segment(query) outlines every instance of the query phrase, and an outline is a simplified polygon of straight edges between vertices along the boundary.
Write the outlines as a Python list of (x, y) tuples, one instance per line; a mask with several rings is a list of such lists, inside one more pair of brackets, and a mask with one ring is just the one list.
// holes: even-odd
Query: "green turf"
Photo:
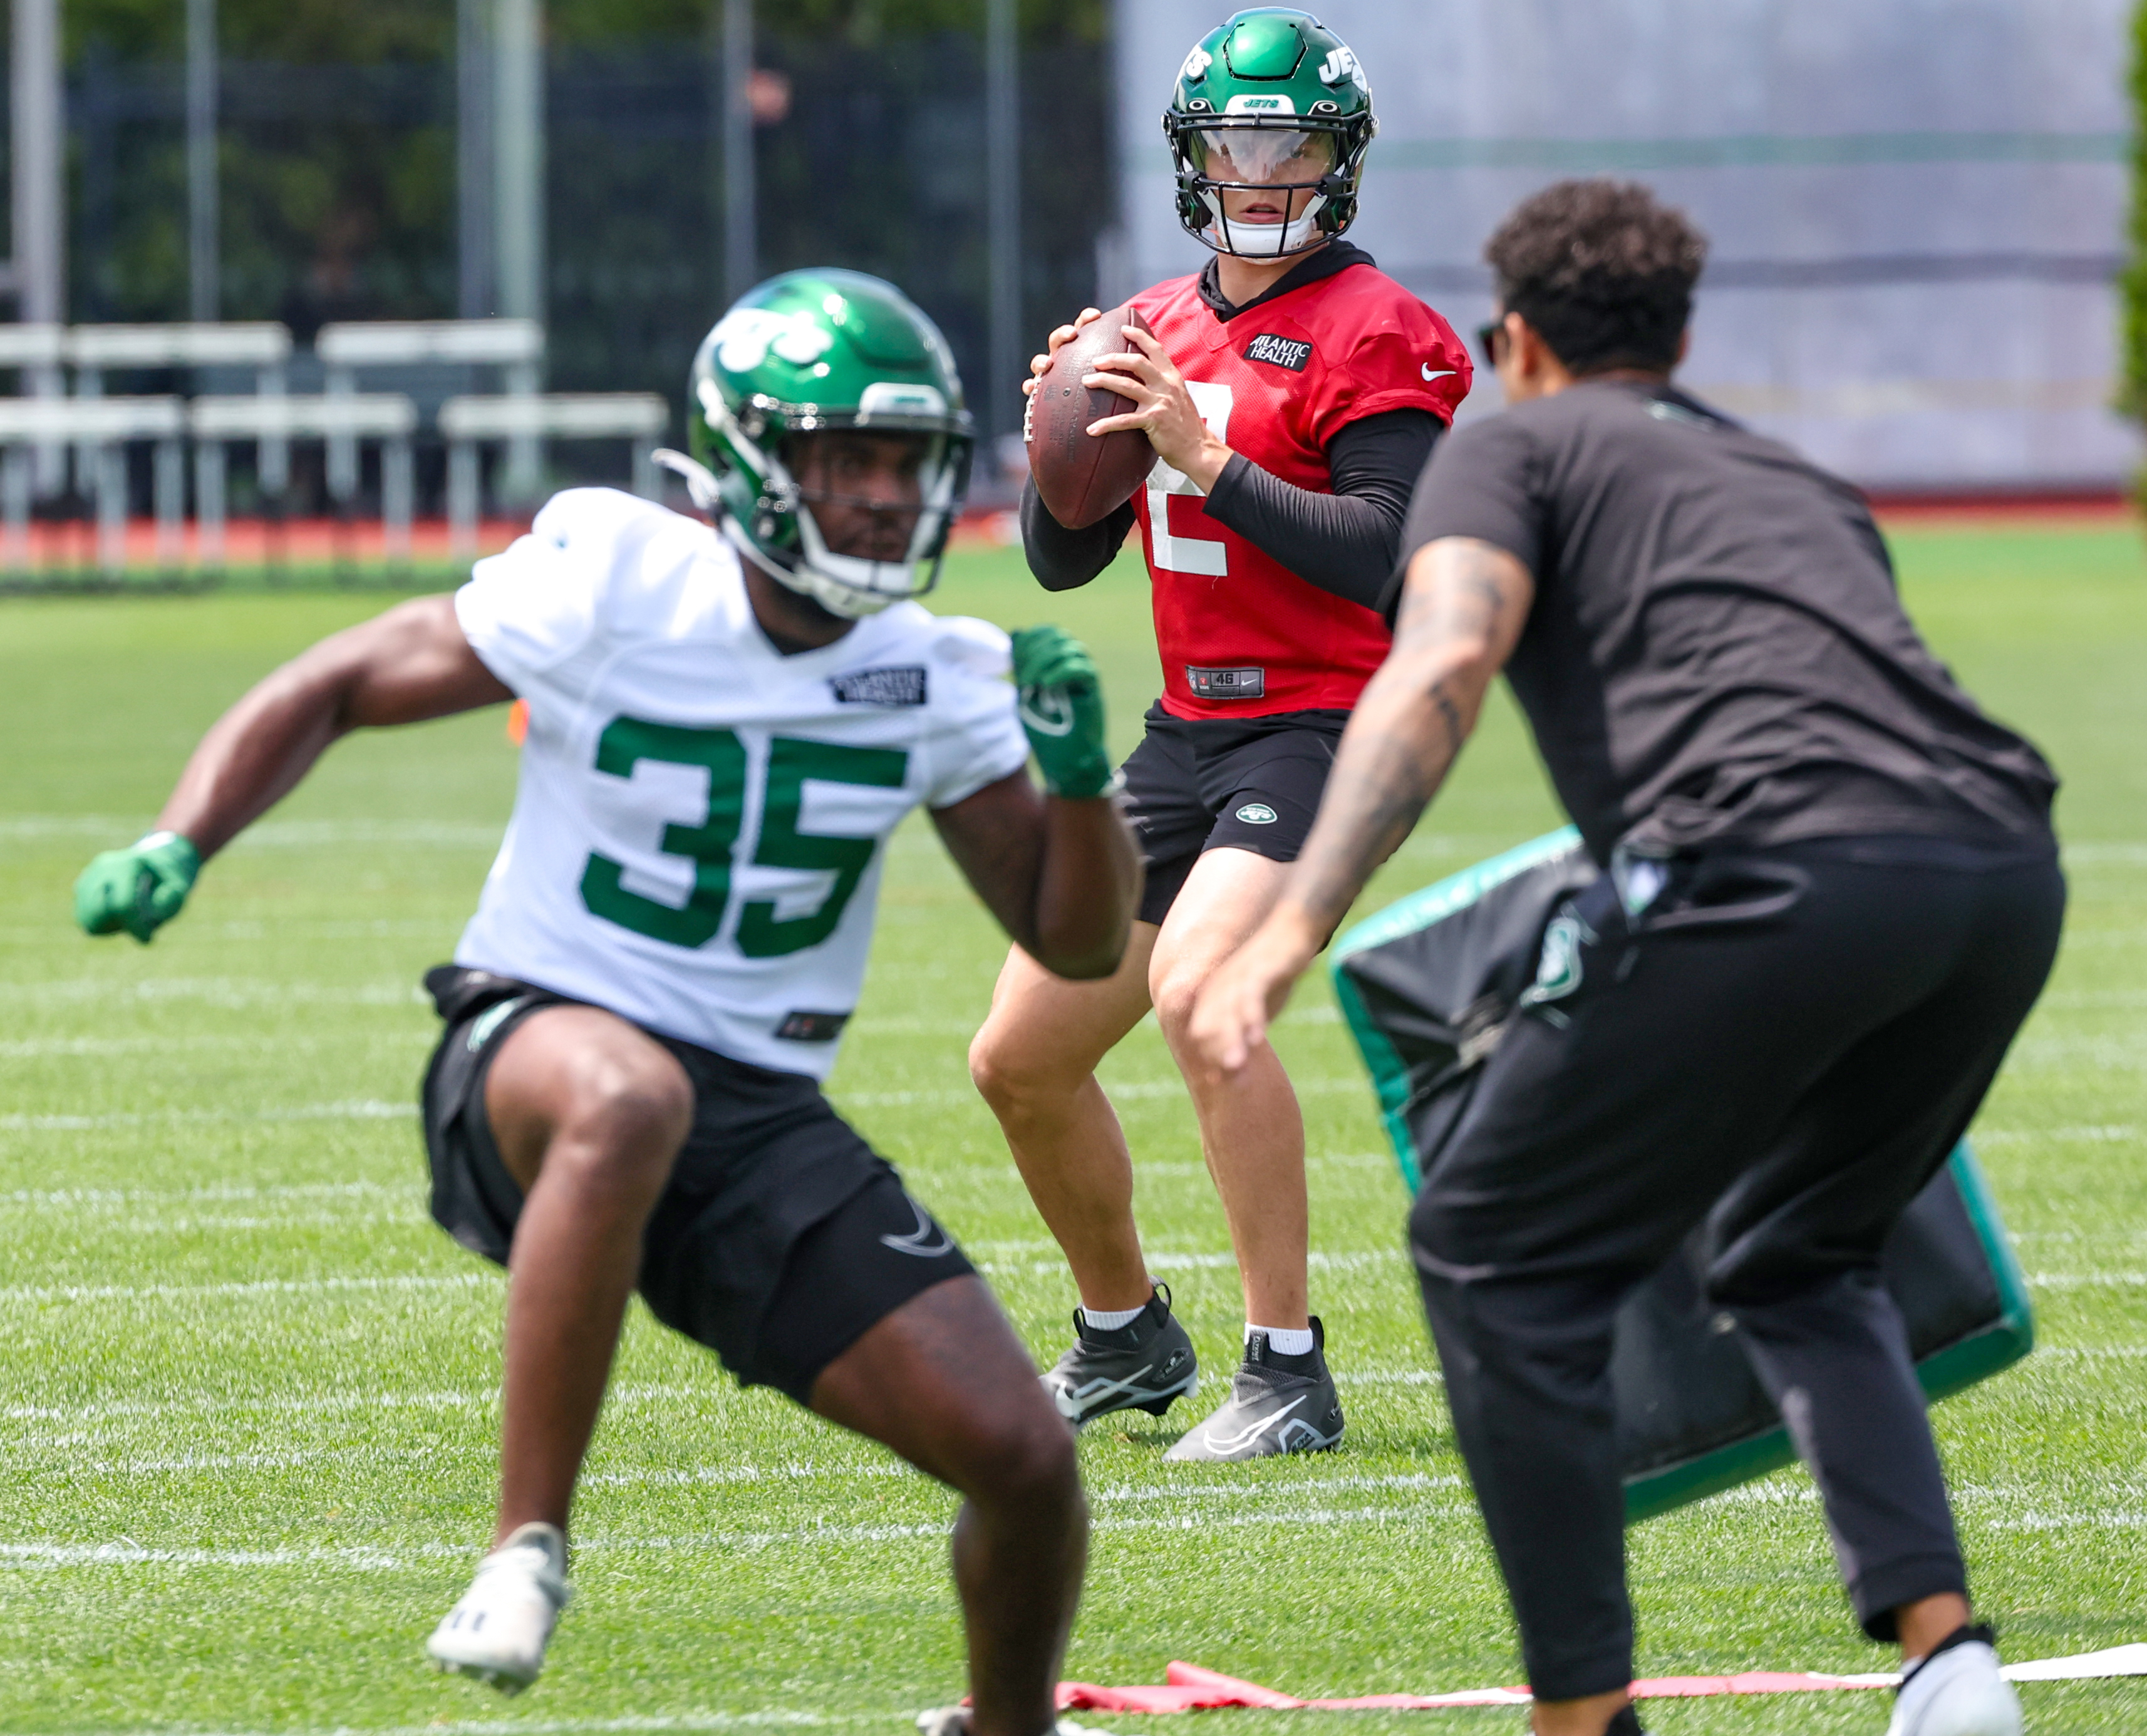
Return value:
[[(150, 948), (81, 938), (66, 921), (67, 885), (86, 856), (143, 828), (197, 734), (250, 678), (376, 602), (310, 595), (0, 603), (0, 1728), (13, 1732), (683, 1728), (821, 1721), (901, 1732), (903, 1713), (958, 1692), (960, 1653), (941, 1537), (948, 1498), (874, 1449), (727, 1382), (708, 1357), (636, 1315), (579, 1510), (578, 1588), (540, 1688), (516, 1703), (422, 1668), (419, 1645), (469, 1569), (492, 1499), (499, 1280), (428, 1224), (410, 1101), (434, 1025), (413, 984), (454, 943), (510, 801), (513, 764), (497, 713), (353, 742), (205, 877), (190, 910)], [(1994, 711), (2034, 733), (2062, 768), (2075, 903), (2059, 973), (1978, 1126), (1978, 1144), (2034, 1278), (2044, 1348), (2025, 1365), (1936, 1412), (1980, 1598), (2019, 1658), (2147, 1640), (2147, 567), (2135, 537), (2118, 531), (1903, 537), (1906, 589), (1934, 642)], [(1453, 1445), (1399, 1246), (1403, 1197), (1348, 1038), (1315, 982), (1277, 1035), (1304, 1092), (1312, 1162), (1315, 1287), (1351, 1421), (1346, 1450), (1321, 1459), (1210, 1470), (1159, 1463), (1174, 1428), (1093, 1431), (1081, 1449), (1099, 1526), (1069, 1673), (1094, 1681), (1151, 1681), (1182, 1657), (1305, 1694), (1462, 1688), (1518, 1679), (1509, 1625)], [(897, 838), (868, 996), (836, 1078), (837, 1094), (980, 1258), (1038, 1353), (1056, 1353), (1073, 1294), (963, 1067), (1003, 946), (920, 827)], [(1884, 1667), (1848, 1621), (1808, 1482), (1796, 1472), (1636, 1529), (1631, 1550), (1644, 1673)], [(1108, 1064), (1137, 1153), (1149, 1239), (1210, 1368), (1227, 1368), (1239, 1315), (1223, 1224), (1161, 1042), (1144, 1028)], [(1555, 823), (1532, 752), (1503, 697), (1428, 822), (1376, 886), (1366, 908)], [(1156, 681), (1139, 579), (1123, 567), (1083, 593), (1043, 598), (1000, 556), (953, 562), (943, 603), (1012, 623), (1055, 618), (1097, 645), (1124, 743)], [(1882, 1696), (1659, 1705), (1649, 1726), (1674, 1733), (1878, 1731)], [(2039, 1733), (2147, 1728), (2147, 1683), (2026, 1688)], [(1513, 1712), (1360, 1716), (1351, 1732), (1511, 1730)], [(1313, 1716), (1231, 1713), (1184, 1725), (1219, 1736), (1312, 1728)]]

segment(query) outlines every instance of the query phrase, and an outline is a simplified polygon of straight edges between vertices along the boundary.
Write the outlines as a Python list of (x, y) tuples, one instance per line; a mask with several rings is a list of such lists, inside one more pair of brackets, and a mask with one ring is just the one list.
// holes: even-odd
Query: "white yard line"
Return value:
[(193, 1204), (293, 1198), (368, 1197), (421, 1199), (423, 1188), (417, 1183), (403, 1186), (368, 1182), (274, 1184), (209, 1184), (188, 1188), (68, 1188), (0, 1190), (0, 1210), (10, 1206), (41, 1209), (115, 1208), (161, 1202)]
[[(971, 1104), (983, 1108), (982, 1099), (973, 1088), (882, 1092), (833, 1091), (828, 1094), (839, 1108)], [(1115, 1083), (1104, 1081), (1105, 1093), (1115, 1102), (1174, 1098), (1184, 1096), (1187, 1089), (1181, 1079)], [(1300, 1078), (1291, 1081), (1299, 1096), (1370, 1090), (1368, 1082), (1361, 1077)]]
[(2027, 1274), (2027, 1281), (2032, 1288), (2054, 1289), (2096, 1288), (2122, 1288), (2147, 1285), (2147, 1272), (2104, 1272), (2099, 1273), (2034, 1273)]
[[(147, 1419), (249, 1413), (275, 1414), (326, 1414), (369, 1410), (490, 1408), (499, 1402), (496, 1386), (474, 1389), (423, 1392), (360, 1392), (153, 1400), (93, 1400), (75, 1404), (18, 1404), (0, 1411), (0, 1418), (25, 1421), (55, 1421), (74, 1423), (113, 1419)], [(605, 1396), (608, 1408), (669, 1403), (692, 1403), (728, 1395), (721, 1387), (631, 1383), (612, 1388)]]
[(377, 1292), (472, 1288), (493, 1282), (493, 1273), (473, 1273), (448, 1275), (344, 1276), (308, 1279), (248, 1281), (199, 1284), (17, 1286), (0, 1288), (0, 1303), (47, 1303), (99, 1301), (158, 1301), (202, 1298), (228, 1298), (350, 1292)]
[[(122, 1538), (97, 1544), (48, 1542), (0, 1543), (0, 1565), (53, 1568), (158, 1567), (245, 1568), (326, 1567), (365, 1572), (402, 1571), (440, 1559), (477, 1560), (478, 1542), (421, 1542), (383, 1548), (226, 1548), (153, 1546)], [(776, 1531), (578, 1538), (577, 1554), (709, 1553), (780, 1548), (813, 1548), (947, 1538), (950, 1521), (859, 1526), (825, 1525)], [(1091, 1528), (1099, 1532), (1184, 1531), (1389, 1523), (1473, 1514), (1470, 1503), (1412, 1503), (1384, 1506), (1323, 1507), (1218, 1514), (1154, 1515), (1097, 1519)]]
[(414, 1118), (418, 1112), (415, 1103), (363, 1099), (342, 1102), (246, 1111), (178, 1109), (138, 1113), (0, 1115), (0, 1132), (68, 1132), (160, 1125), (258, 1123), (348, 1120), (388, 1120)]
[[(100, 975), (12, 983), (5, 991), (5, 1001), (17, 1007), (38, 1008), (89, 1003), (106, 1004), (201, 1000), (229, 1010), (268, 1005), (431, 1005), (428, 998), (416, 983), (333, 984), (315, 982), (230, 978), (153, 978), (131, 982)], [(274, 1038), (263, 1038), (264, 1046), (273, 1045)]]
[(2034, 1143), (2125, 1143), (2140, 1138), (2140, 1128), (2129, 1123), (2068, 1126), (2036, 1129), (1990, 1128), (1974, 1130), (1969, 1136), (1970, 1146), (1978, 1147)]
[[(875, 1723), (893, 1729), (905, 1725), (913, 1713), (901, 1710), (820, 1713), (773, 1708), (752, 1712), (698, 1711), (675, 1714), (648, 1714), (598, 1718), (536, 1720), (438, 1720), (419, 1725), (383, 1727), (345, 1726), (271, 1732), (208, 1731), (200, 1736), (568, 1736), (568, 1733), (695, 1732), (755, 1727), (818, 1727)], [(142, 1729), (139, 1736), (168, 1736), (168, 1726)], [(128, 1736), (115, 1727), (104, 1736)]]

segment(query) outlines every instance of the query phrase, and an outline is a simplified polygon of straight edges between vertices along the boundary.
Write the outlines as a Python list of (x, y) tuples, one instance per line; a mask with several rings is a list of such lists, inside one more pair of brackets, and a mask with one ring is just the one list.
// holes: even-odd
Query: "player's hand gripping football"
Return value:
[(1124, 335), (1134, 350), (1099, 358), (1094, 370), (1083, 378), (1084, 387), (1109, 389), (1132, 401), (1133, 408), (1090, 423), (1089, 433), (1095, 438), (1123, 429), (1144, 432), (1159, 458), (1193, 482), (1204, 493), (1212, 488), (1232, 456), (1229, 448), (1208, 428), (1181, 374), (1154, 335), (1129, 326)]
[(1080, 330), (1102, 317), (1100, 309), (1090, 307), (1079, 311), (1073, 323), (1055, 328), (1047, 337), (1047, 351), (1032, 357), (1030, 365), (1031, 378), (1023, 382), (1022, 390), (1025, 397), (1033, 395), (1038, 381), (1048, 369), (1058, 350), (1076, 336)]
[(1104, 710), (1099, 679), (1089, 653), (1079, 642), (1058, 627), (1041, 626), (1015, 630), (1012, 636), (1013, 680), (1018, 693), (1019, 717), (1050, 794), (1071, 799), (1090, 799), (1114, 793), (1118, 779), (1106, 743)]
[(75, 919), (88, 934), (98, 936), (124, 931), (147, 944), (157, 928), (178, 914), (198, 873), (202, 858), (193, 844), (183, 836), (167, 831), (150, 833), (128, 848), (103, 852), (93, 858), (74, 883)]

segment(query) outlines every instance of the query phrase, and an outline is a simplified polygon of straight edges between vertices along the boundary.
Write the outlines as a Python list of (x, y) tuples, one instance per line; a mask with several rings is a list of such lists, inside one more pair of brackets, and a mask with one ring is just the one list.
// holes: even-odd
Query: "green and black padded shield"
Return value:
[[(1414, 893), (1351, 928), (1334, 945), (1330, 965), (1339, 1003), (1371, 1073), (1382, 1114), (1405, 1182), (1414, 1192), (1457, 1126), (1523, 991), (1534, 979), (1544, 932), (1561, 903), (1599, 874), (1570, 827), (1530, 843)], [(1709, 1305), (1701, 1288), (1695, 1243), (1689, 1243), (1620, 1311), (1612, 1364), (1629, 1519), (1643, 1519), (1752, 1479), (1794, 1461), (1794, 1450), (1729, 1321)], [(1959, 1390), (2025, 1357), (2034, 1343), (2028, 1293), (1983, 1176), (1964, 1141), (1903, 1216), (1883, 1251), (1883, 1276), (1904, 1313), (1921, 1383), (1933, 1400)]]

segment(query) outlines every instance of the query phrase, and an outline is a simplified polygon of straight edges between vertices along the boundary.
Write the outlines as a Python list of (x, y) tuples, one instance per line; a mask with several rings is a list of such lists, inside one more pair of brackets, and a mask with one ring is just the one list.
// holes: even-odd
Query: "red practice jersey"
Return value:
[[(1470, 386), (1471, 366), (1464, 347), (1439, 314), (1369, 263), (1354, 265), (1224, 321), (1200, 298), (1194, 276), (1160, 283), (1132, 300), (1184, 377), (1206, 425), (1234, 452), (1288, 483), (1319, 493), (1333, 493), (1325, 449), (1341, 427), (1369, 415), (1404, 408), (1424, 410), (1447, 424)], [(1135, 500), (1149, 571), (1167, 713), (1184, 718), (1241, 717), (1314, 708), (1350, 708), (1391, 646), (1389, 632), (1376, 612), (1318, 588), (1207, 514), (1205, 497), (1183, 475), (1159, 459)]]

